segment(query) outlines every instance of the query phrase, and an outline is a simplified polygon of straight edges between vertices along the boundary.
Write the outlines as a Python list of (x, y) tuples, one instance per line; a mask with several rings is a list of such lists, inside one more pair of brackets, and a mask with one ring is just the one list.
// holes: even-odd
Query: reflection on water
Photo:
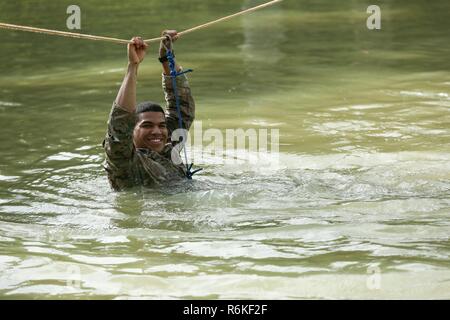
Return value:
[[(204, 171), (193, 180), (158, 190), (137, 188), (121, 193), (111, 192), (102, 168), (103, 152), (100, 145), (106, 127), (106, 118), (124, 72), (124, 47), (44, 38), (37, 35), (19, 35), (36, 50), (31, 55), (24, 44), (17, 45), (15, 33), (0, 33), (0, 136), (5, 137), (0, 144), (0, 297), (212, 298), (448, 298), (450, 178), (450, 115), (448, 45), (446, 40), (448, 2), (403, 1), (383, 5), (383, 32), (371, 33), (365, 29), (365, 5), (357, 0), (343, 4), (325, 0), (288, 2), (179, 40), (176, 51), (180, 61), (195, 70), (190, 79), (198, 106), (198, 118), (208, 128), (275, 128), (280, 130), (280, 153), (278, 166), (256, 167), (246, 162), (237, 165), (219, 164), (214, 157), (205, 155)], [(180, 17), (195, 6), (196, 12), (186, 27), (260, 3), (256, 1), (219, 1), (212, 3), (196, 0), (177, 9)], [(162, 100), (159, 65), (149, 57), (142, 68), (138, 91), (139, 99)], [(126, 38), (123, 24), (94, 14), (98, 33)], [(128, 4), (107, 7), (112, 16), (132, 16), (135, 6), (149, 11), (147, 2), (135, 0)], [(25, 4), (17, 11), (11, 3), (0, 3), (0, 8), (11, 23), (30, 15)], [(43, 18), (60, 9), (50, 2), (47, 8), (36, 8)], [(368, 284), (369, 275), (378, 272), (381, 282), (374, 286)], [(79, 5), (87, 10), (96, 9), (92, 0), (81, 0)], [(161, 18), (178, 26), (179, 22), (161, 11)], [(159, 21), (150, 21), (151, 28), (159, 28)], [(165, 9), (163, 0), (151, 4)], [(241, 149), (239, 155), (245, 159), (249, 152)], [(35, 14), (33, 24), (40, 25)]]
[[(250, 15), (243, 15), (242, 22), (244, 41), (240, 47), (243, 59), (246, 65), (246, 72), (256, 72), (259, 70), (252, 67), (255, 60), (263, 61), (266, 66), (271, 70), (276, 69), (278, 63), (283, 63), (283, 60), (286, 56), (282, 49), (283, 44), (288, 41), (287, 31), (283, 21), (284, 16), (281, 6), (276, 6), (271, 8), (270, 13), (265, 12), (263, 15), (257, 13)], [(261, 2), (251, 0), (244, 1), (243, 9), (255, 6)], [(250, 73), (249, 75), (252, 80), (259, 80), (257, 74)]]

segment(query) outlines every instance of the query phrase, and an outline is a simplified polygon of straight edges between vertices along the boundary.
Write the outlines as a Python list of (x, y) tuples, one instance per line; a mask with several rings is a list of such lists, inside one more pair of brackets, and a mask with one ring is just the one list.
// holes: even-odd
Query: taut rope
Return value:
[[(121, 44), (127, 44), (131, 42), (129, 40), (85, 34), (76, 33), (54, 30), (24, 26), (4, 23), (0, 23), (0, 29), (6, 29), (38, 33), (67, 37), (83, 39), (116, 43)], [(245, 14), (270, 6), (282, 1), (283, 0), (274, 0), (264, 4), (253, 7), (231, 15), (206, 23), (183, 31), (178, 33), (178, 37), (188, 33), (208, 27), (211, 25), (236, 17)], [(158, 42), (161, 40), (165, 39), (165, 37), (160, 37), (144, 40), (147, 43)]]

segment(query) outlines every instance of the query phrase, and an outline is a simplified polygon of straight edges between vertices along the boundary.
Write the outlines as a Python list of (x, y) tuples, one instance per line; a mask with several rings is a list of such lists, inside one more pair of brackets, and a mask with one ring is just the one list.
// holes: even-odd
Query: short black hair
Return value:
[(146, 101), (138, 104), (136, 108), (136, 114), (138, 114), (148, 112), (160, 112), (164, 114), (165, 115), (164, 109), (158, 104), (154, 102), (150, 101)]

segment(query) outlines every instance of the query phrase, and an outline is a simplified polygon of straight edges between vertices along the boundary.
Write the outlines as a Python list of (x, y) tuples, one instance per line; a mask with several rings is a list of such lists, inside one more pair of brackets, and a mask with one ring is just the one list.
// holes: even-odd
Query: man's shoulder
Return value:
[(136, 120), (136, 116), (134, 112), (130, 112), (130, 111), (122, 107), (115, 102), (114, 102), (110, 113), (108, 121), (108, 125), (109, 129), (113, 131), (117, 134), (126, 134), (127, 136), (131, 135), (135, 125)]
[(134, 120), (135, 120), (136, 116), (135, 112), (131, 111), (126, 108), (121, 106), (114, 101), (111, 108), (110, 117), (128, 118)]

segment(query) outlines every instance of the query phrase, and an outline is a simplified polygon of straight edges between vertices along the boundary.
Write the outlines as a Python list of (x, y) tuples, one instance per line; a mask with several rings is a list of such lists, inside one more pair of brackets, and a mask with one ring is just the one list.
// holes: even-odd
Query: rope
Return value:
[(0, 28), (14, 30), (32, 32), (36, 33), (40, 33), (50, 35), (55, 35), (59, 36), (76, 38), (92, 40), (110, 42), (118, 43), (123, 44), (127, 44), (131, 41), (121, 39), (105, 37), (85, 34), (75, 33), (46, 29), (30, 27), (17, 25), (2, 23), (0, 23)]
[[(245, 14), (264, 8), (275, 4), (282, 1), (283, 0), (274, 0), (267, 3), (250, 8), (234, 14), (206, 23), (180, 32), (177, 35), (179, 36), (208, 27), (214, 24), (228, 20), (241, 15)], [(153, 39), (148, 39), (150, 40), (146, 40), (144, 41), (149, 41)]]
[[(0, 23), (0, 29), (5, 29), (38, 33), (52, 35), (75, 38), (83, 39), (116, 43), (121, 44), (126, 44), (131, 43), (131, 41), (122, 39), (107, 37), (92, 35), (69, 32), (54, 30), (24, 26), (4, 23)], [(270, 6), (282, 1), (283, 0), (274, 0), (264, 4), (253, 7), (231, 15), (206, 23), (183, 31), (178, 33), (178, 36), (181, 36), (191, 32), (205, 28), (217, 23), (248, 13)], [(155, 38), (144, 40), (147, 43), (158, 42), (161, 40), (165, 39), (165, 37), (158, 37)]]

